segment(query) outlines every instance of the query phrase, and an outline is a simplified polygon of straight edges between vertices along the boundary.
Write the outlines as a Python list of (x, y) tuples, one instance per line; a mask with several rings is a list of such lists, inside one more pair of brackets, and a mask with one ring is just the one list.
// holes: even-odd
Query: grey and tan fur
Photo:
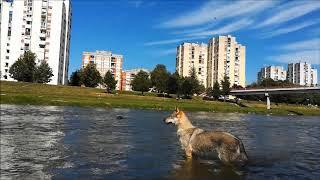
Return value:
[(201, 155), (205, 154), (210, 155), (217, 155), (220, 160), (225, 164), (238, 165), (243, 166), (248, 160), (247, 155), (245, 151), (244, 147), (240, 139), (229, 133), (221, 131), (205, 131), (199, 128), (194, 127), (184, 112), (177, 109), (168, 117), (164, 119), (165, 123), (169, 124), (170, 123), (177, 125), (177, 133), (180, 139), (181, 144), (182, 148), (185, 152), (187, 157), (191, 159), (193, 155)]

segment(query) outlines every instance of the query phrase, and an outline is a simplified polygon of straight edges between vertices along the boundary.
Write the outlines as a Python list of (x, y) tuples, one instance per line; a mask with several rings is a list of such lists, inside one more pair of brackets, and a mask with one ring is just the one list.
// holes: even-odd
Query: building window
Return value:
[(6, 56), (6, 59), (9, 59), (9, 56)]
[(8, 27), (8, 37), (12, 36), (11, 35), (11, 27)]
[(12, 21), (12, 12), (14, 11), (9, 11), (9, 23), (13, 22)]
[(8, 71), (8, 69), (5, 69), (5, 73), (9, 72)]
[(7, 75), (2, 76), (5, 78), (3, 79), (7, 79)]
[(10, 53), (10, 51), (11, 50), (7, 49), (7, 53)]
[(5, 67), (8, 67), (9, 65), (9, 63), (5, 63)]
[(26, 28), (25, 31), (25, 35), (30, 35), (30, 28)]

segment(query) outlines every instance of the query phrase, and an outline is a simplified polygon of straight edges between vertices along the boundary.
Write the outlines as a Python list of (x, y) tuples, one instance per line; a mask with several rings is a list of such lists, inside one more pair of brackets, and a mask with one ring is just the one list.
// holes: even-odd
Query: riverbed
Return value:
[(195, 125), (207, 130), (223, 130), (238, 136), (243, 142), (250, 160), (249, 164), (245, 168), (236, 169), (225, 166), (215, 160), (199, 159), (187, 161), (179, 144), (174, 126), (164, 124), (163, 119), (172, 112), (166, 111), (90, 108), (43, 106), (27, 106), (5, 105), (1, 104), (1, 170), (0, 179), (232, 179), (316, 179), (320, 177), (320, 128), (319, 117), (299, 116), (278, 116), (256, 115), (251, 114), (192, 112), (187, 114)]

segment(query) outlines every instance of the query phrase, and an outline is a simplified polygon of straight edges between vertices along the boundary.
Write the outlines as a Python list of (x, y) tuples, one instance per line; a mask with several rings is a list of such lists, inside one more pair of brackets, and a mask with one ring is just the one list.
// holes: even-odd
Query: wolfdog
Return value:
[(184, 112), (176, 108), (174, 112), (168, 117), (163, 120), (167, 124), (171, 123), (177, 126), (177, 134), (179, 137), (182, 148), (185, 152), (187, 158), (192, 158), (194, 154), (196, 156), (201, 156), (205, 155), (218, 157), (224, 164), (242, 166), (246, 164), (248, 160), (243, 144), (240, 139), (233, 135), (229, 133), (221, 131), (205, 131), (199, 128), (194, 127)]

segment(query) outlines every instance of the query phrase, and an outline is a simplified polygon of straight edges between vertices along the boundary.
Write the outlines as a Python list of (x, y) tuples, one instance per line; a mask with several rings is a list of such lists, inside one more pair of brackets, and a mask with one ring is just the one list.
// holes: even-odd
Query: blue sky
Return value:
[(306, 61), (313, 64), (318, 70), (318, 80), (320, 72), (320, 1), (314, 0), (283, 1), (279, 0), (253, 1), (249, 0), (233, 1), (178, 1), (174, 0), (168, 1), (138, 0), (134, 1), (110, 0), (72, 0), (72, 23), (70, 65), (69, 74), (81, 66), (82, 51), (110, 50), (114, 53), (123, 54), (124, 58), (123, 69), (137, 68), (141, 67), (151, 69), (157, 64), (165, 64), (170, 72), (174, 72), (176, 47), (183, 42), (207, 42), (209, 38), (229, 34), (235, 36), (238, 42), (246, 46), (246, 76), (247, 84), (256, 81), (256, 75), (260, 68), (266, 65), (286, 65), (290, 62)]

